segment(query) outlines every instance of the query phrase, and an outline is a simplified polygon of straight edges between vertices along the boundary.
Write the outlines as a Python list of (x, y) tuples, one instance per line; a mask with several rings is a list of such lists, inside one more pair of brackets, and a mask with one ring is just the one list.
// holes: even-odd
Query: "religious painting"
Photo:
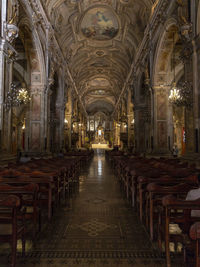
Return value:
[(109, 40), (113, 38), (117, 35), (119, 28), (119, 26), (117, 18), (110, 8), (103, 7), (94, 7), (96, 8), (89, 9), (85, 14), (81, 23), (81, 30), (84, 36), (91, 39), (98, 40)]

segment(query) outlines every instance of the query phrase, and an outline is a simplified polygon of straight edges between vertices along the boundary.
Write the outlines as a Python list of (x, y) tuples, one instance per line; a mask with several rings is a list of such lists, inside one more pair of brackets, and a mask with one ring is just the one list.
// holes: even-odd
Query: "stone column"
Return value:
[(154, 87), (154, 148), (153, 153), (158, 154), (168, 154), (169, 152), (168, 135), (168, 115), (169, 111), (168, 98), (168, 90), (165, 88), (160, 87), (156, 87), (155, 89)]
[(72, 108), (72, 90), (69, 86), (68, 90), (67, 95), (68, 93), (68, 100), (66, 113), (66, 117), (68, 121), (68, 143), (70, 149), (72, 145), (71, 134), (73, 129), (72, 128), (72, 111), (73, 113)]
[[(16, 55), (16, 52), (12, 45), (13, 40), (18, 36), (18, 28), (13, 24), (11, 24), (7, 23), (7, 2), (6, 0), (2, 0), (1, 3), (1, 28), (0, 51), (0, 151), (2, 148), (2, 144), (6, 144), (6, 149), (9, 153), (11, 150), (11, 130), (9, 127), (7, 132), (6, 130), (5, 132), (4, 126), (11, 126), (10, 121), (11, 123), (11, 112), (8, 112), (7, 116), (9, 117), (5, 118), (4, 107), (4, 96), (8, 91), (10, 89), (10, 85), (12, 81), (12, 60), (14, 60)], [(5, 143), (8, 141), (9, 143)], [(7, 91), (6, 89), (7, 86)]]
[(20, 121), (17, 125), (17, 150), (22, 151), (23, 150), (22, 145), (22, 139), (23, 131), (22, 126), (23, 128), (23, 123), (21, 122)]
[(4, 54), (5, 44), (5, 40), (1, 40), (0, 47), (0, 150), (2, 149), (2, 145), (3, 141), (2, 138), (3, 122), (3, 111), (4, 95), (4, 66), (5, 58)]
[[(183, 40), (183, 48), (181, 56), (181, 58), (184, 64), (185, 74), (185, 80), (183, 84), (184, 85), (185, 84), (188, 88), (186, 89), (190, 91), (189, 96), (190, 97), (186, 97), (185, 116), (185, 130), (186, 152), (186, 156), (193, 156), (195, 151), (195, 137), (194, 116), (194, 110), (193, 105), (195, 101), (195, 99), (193, 87), (193, 60), (192, 62), (193, 50), (192, 43), (188, 41), (187, 43), (184, 38)], [(184, 88), (182, 89), (184, 93)], [(190, 103), (191, 101), (191, 105), (189, 105)]]
[(56, 127), (56, 139), (57, 151), (59, 152), (60, 149), (63, 148), (64, 142), (64, 123), (65, 115), (64, 110), (65, 112), (65, 107), (64, 103), (62, 103), (56, 106), (57, 119), (58, 123), (58, 127)]
[(0, 151), (2, 147), (2, 139), (3, 121), (3, 112), (4, 94), (4, 70), (5, 52), (5, 41), (6, 43), (5, 36), (5, 29), (4, 29), (6, 21), (7, 11), (7, 1), (6, 0), (2, 1), (1, 2), (1, 31), (0, 50)]
[(10, 51), (10, 54), (5, 57), (4, 58), (4, 71), (3, 69), (4, 77), (1, 78), (4, 80), (2, 83), (3, 86), (2, 91), (4, 95), (2, 98), (3, 102), (2, 103), (2, 111), (1, 138), (2, 146), (6, 144), (6, 147), (2, 148), (5, 150), (9, 153), (13, 152), (12, 151), (12, 112), (13, 104), (11, 100), (10, 105), (5, 108), (4, 104), (6, 101), (7, 93), (11, 90), (13, 66), (13, 62), (15, 59), (15, 55), (16, 55), (15, 51), (12, 47), (10, 44), (10, 49), (14, 50), (7, 50), (7, 52)]
[(66, 116), (66, 118), (68, 122), (68, 128), (67, 132), (68, 144), (69, 148), (71, 148), (71, 139), (72, 125), (72, 115), (70, 114)]
[(200, 35), (198, 35), (195, 40), (194, 43), (193, 65), (193, 81), (194, 99), (194, 106), (193, 104), (194, 110), (194, 114), (195, 122), (194, 120), (195, 128), (195, 151), (196, 153), (200, 153), (200, 120), (199, 122), (200, 114), (200, 75), (199, 77), (200, 69)]
[(45, 151), (45, 147), (44, 142), (45, 142), (44, 138), (43, 133), (44, 124), (47, 122), (44, 117), (44, 87), (41, 85), (36, 86), (32, 86), (31, 91), (31, 99), (29, 115), (29, 120), (28, 122), (29, 126), (29, 130), (27, 133), (27, 143), (28, 147), (27, 148), (28, 152), (35, 154), (37, 154)]

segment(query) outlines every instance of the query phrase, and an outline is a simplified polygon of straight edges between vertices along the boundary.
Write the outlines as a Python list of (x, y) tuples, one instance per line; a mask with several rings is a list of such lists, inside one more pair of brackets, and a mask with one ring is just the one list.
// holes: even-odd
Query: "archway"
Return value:
[(173, 101), (169, 101), (170, 90), (175, 86), (178, 87), (179, 84), (184, 73), (184, 66), (180, 58), (180, 52), (182, 48), (182, 43), (179, 37), (178, 28), (175, 21), (172, 19), (166, 23), (165, 28), (166, 29), (161, 38), (158, 45), (156, 53), (154, 67), (155, 65), (153, 78), (154, 86), (154, 97), (155, 129), (154, 128), (156, 152), (166, 153), (170, 153), (174, 144), (176, 144), (181, 154), (185, 153), (185, 145), (184, 132), (185, 126), (184, 107), (177, 107)]
[(23, 151), (27, 150), (27, 139), (26, 128), (27, 124), (28, 112), (30, 105), (30, 75), (28, 74), (30, 69), (30, 61), (28, 57), (27, 48), (29, 42), (28, 38), (25, 38), (26, 29), (23, 27), (23, 33), (21, 30), (19, 36), (15, 41), (15, 50), (18, 54), (18, 57), (13, 61), (9, 70), (7, 74), (9, 74), (6, 86), (5, 95), (5, 120), (8, 120), (10, 123), (10, 127), (8, 123), (4, 123), (4, 140), (7, 140), (7, 143), (10, 143), (10, 147), (8, 148), (12, 154), (16, 154)]

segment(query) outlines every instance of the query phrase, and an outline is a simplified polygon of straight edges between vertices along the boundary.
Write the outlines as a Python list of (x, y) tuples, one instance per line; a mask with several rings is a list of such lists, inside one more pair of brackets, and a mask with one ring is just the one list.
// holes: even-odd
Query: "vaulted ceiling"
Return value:
[(99, 1), (93, 0), (43, 0), (43, 5), (47, 13), (56, 33), (57, 39), (62, 49), (70, 70), (74, 79), (83, 103), (88, 113), (93, 114), (99, 111), (109, 114), (112, 112), (122, 89), (131, 65), (140, 43), (142, 40), (145, 28), (150, 18), (153, 4), (157, 1), (153, 0), (103, 0)]

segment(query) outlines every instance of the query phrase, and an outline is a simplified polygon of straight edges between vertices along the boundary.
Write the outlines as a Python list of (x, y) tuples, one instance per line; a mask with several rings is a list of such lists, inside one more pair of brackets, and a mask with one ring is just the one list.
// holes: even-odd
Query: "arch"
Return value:
[[(158, 150), (162, 151), (163, 148), (171, 150), (173, 143), (176, 143), (179, 149), (183, 154), (184, 146), (183, 148), (182, 133), (184, 127), (185, 129), (184, 120), (184, 114), (182, 106), (178, 110), (173, 102), (172, 105), (168, 97), (174, 82), (178, 85), (184, 75), (184, 66), (180, 59), (180, 52), (182, 49), (182, 43), (180, 39), (179, 34), (178, 24), (176, 19), (172, 17), (165, 24), (163, 28), (164, 29), (156, 47), (153, 73), (153, 85), (155, 90), (154, 99), (155, 103), (156, 139), (156, 145)], [(181, 121), (184, 123), (176, 123)]]
[(94, 114), (98, 111), (101, 111), (107, 114), (111, 114), (114, 108), (113, 104), (108, 102), (109, 101), (103, 100), (95, 100), (86, 107), (88, 113), (90, 114)]
[[(158, 74), (159, 70), (164, 72), (166, 73), (169, 69), (170, 61), (173, 50), (173, 44), (171, 41), (171, 48), (169, 42), (167, 44), (164, 48), (164, 46), (167, 39), (167, 37), (169, 41), (170, 36), (170, 31), (172, 31), (177, 32), (177, 35), (175, 37), (175, 42), (176, 42), (178, 38), (178, 26), (177, 28), (178, 23), (176, 19), (174, 18), (170, 18), (165, 24), (163, 28), (164, 29), (158, 41), (158, 44), (155, 51), (153, 69), (153, 83), (155, 86), (161, 84), (158, 84)], [(167, 64), (166, 65), (164, 70), (163, 68), (164, 66), (159, 65), (159, 60), (160, 60), (163, 55), (163, 58)], [(167, 84), (172, 82), (172, 78), (170, 81), (170, 76), (169, 74), (163, 82), (166, 82)], [(163, 59), (162, 64), (164, 63), (164, 60)], [(170, 50), (169, 48), (170, 46)], [(167, 80), (168, 78), (168, 82)]]
[[(36, 52), (33, 59), (33, 55), (31, 55), (29, 54), (31, 53), (26, 51), (27, 49), (27, 47), (25, 47), (25, 51), (29, 56), (30, 64), (34, 69), (33, 65), (37, 65), (37, 72), (40, 73), (40, 79), (41, 77), (40, 84), (45, 84), (46, 82), (46, 73), (44, 55), (44, 51), (43, 51), (41, 43), (39, 34), (38, 33), (34, 27), (32, 27), (32, 18), (28, 11), (30, 10), (26, 9), (26, 15), (28, 16), (24, 16), (20, 19), (18, 27), (19, 27), (19, 36), (23, 36), (25, 31), (30, 40), (28, 41), (32, 41), (29, 43), (31, 44), (33, 49), (35, 49)], [(30, 69), (30, 72), (34, 72), (33, 69)], [(38, 65), (37, 63), (36, 60), (37, 62), (38, 60)]]

